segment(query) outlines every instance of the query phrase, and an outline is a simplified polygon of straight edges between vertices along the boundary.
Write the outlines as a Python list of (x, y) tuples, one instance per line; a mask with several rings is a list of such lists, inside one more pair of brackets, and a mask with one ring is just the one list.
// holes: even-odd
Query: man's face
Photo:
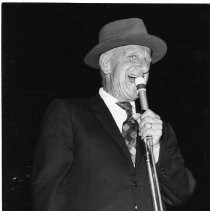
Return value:
[(133, 101), (138, 97), (135, 82), (135, 78), (140, 76), (144, 78), (147, 83), (148, 77), (148, 73), (151, 61), (150, 50), (149, 48), (143, 46), (133, 45), (129, 45), (120, 47), (112, 49), (112, 56), (110, 56), (110, 70), (109, 81), (107, 89), (109, 93), (120, 101)]

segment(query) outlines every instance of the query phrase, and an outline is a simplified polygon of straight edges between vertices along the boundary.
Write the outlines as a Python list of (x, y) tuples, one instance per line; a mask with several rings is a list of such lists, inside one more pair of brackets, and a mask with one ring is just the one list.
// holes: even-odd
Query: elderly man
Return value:
[(184, 167), (184, 162), (179, 150), (174, 132), (170, 124), (162, 121), (159, 115), (148, 109), (141, 115), (135, 101), (138, 97), (135, 82), (135, 77), (141, 77), (147, 82), (149, 75), (150, 64), (159, 61), (166, 53), (167, 47), (164, 41), (155, 36), (148, 34), (145, 26), (142, 20), (137, 18), (130, 18), (109, 23), (102, 28), (99, 35), (99, 43), (85, 56), (85, 63), (101, 72), (103, 87), (99, 89), (99, 94), (91, 99), (79, 100), (55, 100), (49, 107), (44, 118), (42, 130), (35, 154), (33, 177), (33, 190), (34, 206), (36, 211), (126, 211), (137, 210), (154, 211), (153, 206), (146, 163), (144, 157), (144, 144), (143, 139), (148, 136), (152, 136), (153, 144), (153, 150), (163, 203), (167, 202), (172, 205), (178, 205), (186, 201), (193, 191), (195, 184), (194, 178), (188, 169)]

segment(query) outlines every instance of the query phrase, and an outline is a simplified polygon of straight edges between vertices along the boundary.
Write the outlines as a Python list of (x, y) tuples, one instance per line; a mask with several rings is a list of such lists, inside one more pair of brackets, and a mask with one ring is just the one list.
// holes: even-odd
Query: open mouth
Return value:
[(133, 74), (129, 74), (128, 76), (129, 80), (131, 83), (135, 83), (135, 79), (137, 76)]

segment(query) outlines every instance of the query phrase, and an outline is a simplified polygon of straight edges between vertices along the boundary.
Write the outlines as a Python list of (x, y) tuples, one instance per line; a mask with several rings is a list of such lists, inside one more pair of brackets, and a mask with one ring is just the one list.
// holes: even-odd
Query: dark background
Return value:
[(87, 52), (97, 44), (99, 29), (105, 24), (113, 20), (134, 17), (143, 18), (149, 32), (162, 38), (168, 45), (168, 52), (164, 59), (151, 67), (151, 73), (148, 88), (148, 96), (151, 109), (173, 125), (184, 157), (186, 166), (191, 169), (197, 181), (197, 186), (194, 194), (187, 204), (176, 208), (169, 207), (168, 210), (191, 211), (205, 211), (210, 210), (209, 200), (210, 154), (210, 98), (209, 94), (210, 72), (210, 5), (158, 4), (67, 4), (3, 3), (2, 8), (2, 103), (3, 167), (3, 211), (32, 211), (31, 198), (31, 175), (33, 152), (43, 115), (49, 103), (55, 98), (68, 97), (87, 97), (96, 93), (101, 84), (98, 71), (88, 67), (83, 63), (83, 59)]

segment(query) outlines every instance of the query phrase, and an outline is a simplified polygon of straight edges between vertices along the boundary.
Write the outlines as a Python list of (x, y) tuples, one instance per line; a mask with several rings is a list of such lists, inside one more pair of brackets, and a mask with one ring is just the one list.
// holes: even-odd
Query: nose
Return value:
[(143, 74), (147, 73), (149, 69), (147, 64), (142, 62), (140, 63), (139, 63), (135, 65), (135, 69), (139, 72)]

